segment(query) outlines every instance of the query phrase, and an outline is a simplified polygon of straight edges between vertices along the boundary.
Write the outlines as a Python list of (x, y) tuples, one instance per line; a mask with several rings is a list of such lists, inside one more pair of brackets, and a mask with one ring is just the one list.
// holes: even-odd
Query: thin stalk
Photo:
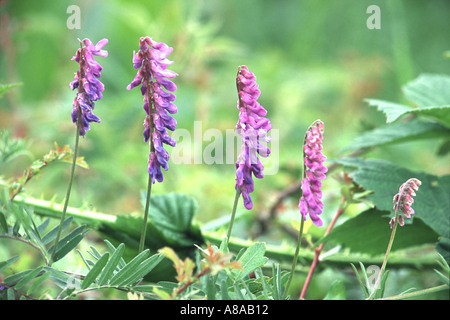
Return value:
[[(309, 271), (299, 298), (300, 299), (304, 299), (306, 292), (313, 275), (317, 265), (318, 265), (319, 261), (319, 257), (323, 249), (325, 243), (323, 241), (319, 246), (319, 247), (315, 249), (315, 255)], [(345, 211), (346, 207), (346, 198), (342, 197), (340, 205), (328, 227), (324, 235), (324, 236), (328, 235), (334, 226), (339, 216)]]
[(390, 238), (386, 252), (380, 271), (378, 274), (377, 278), (372, 291), (367, 300), (371, 300), (376, 292), (381, 280), (383, 274), (387, 264), (389, 254), (391, 250), (394, 240), (397, 227), (398, 223), (399, 210), (397, 209), (395, 212), (395, 222), (393, 227), (392, 230)]
[(233, 207), (229, 225), (227, 235), (227, 241), (229, 241), (231, 234), (232, 229), (235, 218), (236, 213), (237, 205), (239, 198), (241, 192), (239, 186), (236, 190), (236, 192)]
[(74, 151), (71, 172), (68, 187), (66, 195), (63, 209), (61, 217), (58, 232), (54, 244), (53, 250), (50, 258), (49, 267), (53, 262), (53, 261), (56, 250), (57, 245), (61, 235), (62, 227), (65, 217), (69, 201), (75, 171), (77, 155), (78, 151), (79, 139), (80, 128), (81, 122), (81, 109), (78, 105), (78, 115), (77, 120), (76, 133)]
[(150, 174), (148, 180), (147, 192), (146, 203), (145, 208), (144, 217), (141, 234), (140, 243), (138, 252), (140, 253), (142, 252), (144, 248), (146, 235), (147, 229), (147, 224), (149, 209), (150, 205), (151, 191), (152, 182)]
[(296, 249), (295, 251), (293, 260), (290, 274), (286, 286), (285, 291), (283, 295), (283, 299), (285, 298), (288, 292), (293, 276), (298, 258), (299, 252), (300, 250), (304, 224), (305, 219), (301, 215), (301, 220), (300, 225), (298, 239)]
[(377, 300), (399, 300), (411, 298), (415, 298), (422, 295), (427, 294), (433, 293), (449, 289), (449, 286), (446, 284), (442, 284), (444, 285), (441, 285), (413, 292), (397, 295), (384, 298), (376, 299)]

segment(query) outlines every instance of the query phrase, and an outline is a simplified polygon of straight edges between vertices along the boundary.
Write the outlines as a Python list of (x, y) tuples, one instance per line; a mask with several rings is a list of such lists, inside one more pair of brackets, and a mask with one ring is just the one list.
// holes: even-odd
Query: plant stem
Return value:
[[(304, 284), (303, 288), (299, 297), (299, 299), (304, 299), (307, 289), (311, 280), (316, 267), (319, 262), (319, 258), (321, 251), (322, 251), (325, 244), (323, 241), (319, 246), (319, 247), (315, 249), (315, 255), (308, 274)], [(328, 227), (324, 235), (324, 236), (328, 235), (334, 226), (339, 216), (345, 211), (346, 207), (346, 198), (342, 197), (340, 205)]]
[(50, 258), (49, 267), (53, 262), (54, 256), (56, 252), (57, 245), (59, 241), (61, 234), (62, 227), (65, 217), (69, 201), (75, 171), (78, 149), (79, 141), (79, 137), (81, 121), (81, 109), (78, 105), (78, 113), (76, 131), (75, 143), (73, 157), (71, 172), (67, 191), (64, 204), (59, 227), (57, 235), (54, 244), (53, 250)]
[(444, 285), (441, 285), (425, 289), (413, 292), (402, 294), (384, 298), (376, 299), (377, 300), (400, 300), (405, 299), (412, 298), (426, 294), (437, 292), (447, 289), (448, 291), (449, 286), (446, 284), (442, 284)]
[(286, 296), (289, 288), (295, 271), (295, 267), (297, 262), (300, 249), (303, 231), (304, 223), (305, 220), (301, 214), (301, 219), (298, 238), (296, 249), (295, 251), (293, 260), (290, 274), (286, 286), (285, 291), (283, 295), (283, 300)]
[(380, 282), (383, 274), (386, 267), (389, 254), (393, 244), (397, 227), (398, 223), (399, 210), (397, 209), (395, 212), (395, 222), (393, 227), (392, 230), (390, 238), (386, 252), (381, 268), (379, 272), (375, 283), (372, 291), (367, 300), (371, 300), (376, 292)]
[(140, 253), (142, 252), (144, 248), (146, 235), (147, 227), (148, 214), (149, 212), (151, 193), (151, 189), (152, 183), (151, 177), (149, 174), (147, 190), (146, 204), (145, 208), (144, 217), (141, 234), (140, 243), (138, 252)]
[(230, 238), (233, 225), (234, 221), (238, 202), (240, 194), (240, 190), (239, 186), (236, 190), (236, 192), (233, 207), (229, 225), (227, 235), (227, 242), (228, 242)]

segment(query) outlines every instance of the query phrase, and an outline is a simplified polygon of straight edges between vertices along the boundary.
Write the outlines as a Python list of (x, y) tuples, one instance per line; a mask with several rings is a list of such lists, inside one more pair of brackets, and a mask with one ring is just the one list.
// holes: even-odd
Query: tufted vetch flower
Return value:
[[(398, 222), (402, 227), (404, 224), (404, 220), (403, 215), (407, 218), (411, 218), (415, 211), (411, 207), (414, 201), (413, 197), (416, 196), (415, 190), (416, 192), (421, 184), (421, 181), (415, 178), (411, 178), (401, 185), (397, 194), (393, 198), (394, 207), (393, 205), (393, 210), (402, 214), (398, 214)], [(391, 229), (395, 225), (396, 219), (394, 216), (390, 221), (390, 225)]]
[(72, 59), (79, 63), (79, 68), (76, 73), (74, 79), (69, 85), (72, 90), (79, 89), (73, 103), (73, 108), (71, 114), (73, 123), (78, 123), (79, 112), (81, 112), (79, 132), (80, 136), (84, 136), (86, 131), (90, 130), (90, 123), (95, 122), (99, 123), (101, 122), (100, 118), (93, 114), (93, 111), (95, 106), (94, 102), (102, 98), (103, 96), (104, 86), (99, 80), (103, 68), (96, 62), (93, 56), (107, 57), (108, 52), (102, 48), (108, 43), (108, 39), (102, 39), (95, 46), (90, 40), (86, 38), (80, 42), (81, 47), (76, 51), (76, 55)]
[(272, 126), (269, 119), (265, 117), (267, 112), (257, 101), (261, 93), (257, 84), (255, 75), (245, 66), (240, 66), (237, 73), (236, 82), (238, 94), (238, 102), (237, 107), (239, 110), (239, 119), (236, 126), (237, 133), (242, 137), (242, 145), (241, 152), (235, 164), (236, 168), (236, 190), (239, 188), (243, 198), (245, 208), (249, 210), (254, 206), (250, 195), (254, 190), (253, 176), (260, 179), (263, 178), (263, 171), (264, 167), (257, 156), (268, 157), (270, 153), (270, 149), (264, 143), (269, 142), (271, 138), (267, 135)]
[(323, 182), (320, 182), (326, 178), (326, 173), (328, 170), (323, 164), (326, 159), (322, 152), (322, 144), (324, 128), (323, 122), (317, 119), (307, 130), (303, 146), (303, 154), (304, 164), (302, 184), (302, 195), (300, 199), (299, 206), (300, 211), (304, 219), (306, 220), (308, 213), (315, 226), (322, 226), (323, 223), (319, 216), (322, 212), (323, 208), (321, 187)]
[(140, 37), (140, 51), (133, 53), (133, 67), (138, 70), (137, 75), (127, 87), (128, 90), (141, 85), (141, 92), (144, 97), (144, 103), (143, 108), (146, 114), (144, 121), (144, 129), (143, 133), (145, 142), (150, 141), (151, 148), (148, 163), (148, 172), (151, 177), (153, 183), (163, 181), (163, 175), (161, 169), (168, 170), (169, 153), (164, 148), (164, 143), (173, 147), (177, 144), (168, 134), (167, 129), (172, 131), (176, 129), (177, 122), (171, 115), (177, 113), (177, 107), (173, 103), (176, 97), (173, 92), (178, 88), (170, 79), (175, 78), (178, 74), (165, 68), (174, 63), (166, 58), (171, 53), (173, 49), (164, 43), (159, 43), (154, 41), (149, 37)]

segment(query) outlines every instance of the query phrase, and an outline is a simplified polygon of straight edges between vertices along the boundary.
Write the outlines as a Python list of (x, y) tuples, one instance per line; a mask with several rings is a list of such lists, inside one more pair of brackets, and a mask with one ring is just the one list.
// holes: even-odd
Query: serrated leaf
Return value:
[(406, 98), (416, 105), (421, 108), (433, 106), (444, 106), (450, 104), (450, 78), (448, 75), (438, 74), (423, 74), (412, 81), (403, 86), (402, 90)]
[[(356, 169), (348, 174), (359, 185), (366, 190), (374, 191), (368, 197), (374, 203), (378, 210), (390, 212), (393, 216), (392, 203), (392, 198), (398, 191), (401, 184), (413, 177), (419, 179), (422, 183), (414, 199), (413, 208), (415, 212), (413, 216), (412, 221), (417, 217), (440, 236), (440, 241), (437, 246), (437, 250), (443, 255), (446, 260), (450, 259), (450, 246), (445, 239), (450, 239), (450, 221), (447, 216), (450, 211), (450, 175), (438, 176), (433, 175), (422, 172), (412, 171), (389, 162), (381, 160), (353, 158), (343, 158), (345, 159), (331, 160), (351, 168)], [(407, 219), (408, 224), (411, 220)]]
[(440, 124), (415, 119), (408, 122), (397, 122), (389, 124), (361, 134), (346, 147), (340, 151), (340, 153), (351, 150), (373, 147), (383, 146), (411, 141), (416, 141), (420, 139), (429, 139), (448, 136), (450, 134), (449, 130)]
[(98, 283), (101, 286), (105, 284), (106, 284), (119, 264), (126, 246), (122, 243), (114, 251), (111, 256), (102, 273), (99, 278)]
[(107, 263), (109, 258), (109, 253), (105, 253), (90, 270), (83, 281), (81, 287), (83, 290), (89, 287), (96, 279)]
[[(389, 240), (391, 232), (389, 225), (390, 218), (388, 212), (375, 209), (369, 209), (335, 227), (329, 234), (317, 243), (331, 243), (340, 245), (355, 253), (365, 253), (371, 255), (383, 254), (386, 250)], [(415, 219), (414, 223), (405, 225), (403, 228), (398, 228), (392, 250), (393, 251), (410, 247), (419, 246), (427, 243), (432, 244), (438, 241), (439, 235), (419, 219)]]
[(266, 247), (264, 243), (257, 242), (245, 250), (242, 254), (238, 259), (241, 263), (242, 269), (238, 270), (231, 270), (234, 276), (234, 280), (237, 281), (241, 279), (258, 268), (263, 266), (268, 260), (268, 258), (264, 257)]

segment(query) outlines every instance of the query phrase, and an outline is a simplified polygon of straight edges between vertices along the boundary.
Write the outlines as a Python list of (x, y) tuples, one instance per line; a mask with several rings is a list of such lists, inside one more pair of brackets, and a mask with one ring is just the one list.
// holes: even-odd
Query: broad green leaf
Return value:
[[(328, 235), (319, 242), (332, 243), (340, 245), (350, 250), (351, 252), (364, 253), (371, 255), (383, 254), (386, 251), (391, 232), (389, 225), (390, 218), (388, 211), (380, 211), (376, 209), (369, 209), (335, 227)], [(392, 251), (425, 244), (435, 243), (439, 240), (439, 235), (419, 219), (414, 219), (413, 224), (406, 224), (402, 228), (398, 228), (396, 233), (395, 240), (393, 244)]]
[(418, 119), (407, 122), (397, 122), (386, 125), (364, 133), (360, 135), (355, 139), (346, 147), (340, 151), (341, 153), (350, 150), (380, 146), (419, 140), (420, 139), (428, 139), (440, 137), (445, 137), (449, 135), (450, 131), (446, 128), (439, 124), (427, 121), (423, 121)]
[(254, 271), (258, 268), (263, 266), (269, 259), (264, 256), (265, 252), (265, 243), (257, 242), (245, 250), (241, 256), (237, 259), (241, 262), (242, 269), (238, 270), (231, 270), (234, 276), (234, 280), (237, 281), (248, 275), (250, 273)]
[(383, 100), (373, 99), (365, 99), (366, 102), (371, 106), (376, 106), (378, 110), (383, 112), (385, 114), (387, 123), (390, 123), (396, 120), (400, 117), (406, 113), (411, 111), (413, 109), (409, 106)]
[(98, 283), (100, 286), (106, 284), (119, 264), (126, 246), (122, 243), (118, 247), (112, 254), (102, 273), (99, 278)]
[(407, 99), (420, 108), (439, 106), (450, 106), (450, 78), (448, 75), (438, 74), (423, 74), (412, 81), (403, 86), (402, 91)]
[(109, 253), (105, 253), (96, 263), (90, 270), (83, 281), (81, 287), (83, 290), (87, 288), (95, 281), (97, 277), (103, 269), (108, 261), (109, 257)]
[[(400, 186), (406, 181), (411, 178), (418, 178), (422, 183), (414, 199), (413, 208), (415, 212), (412, 218), (417, 217), (438, 234), (443, 239), (450, 239), (450, 220), (448, 217), (450, 210), (450, 175), (437, 176), (426, 173), (413, 171), (407, 169), (386, 161), (370, 159), (365, 160), (358, 158), (343, 158), (334, 161), (348, 167), (355, 168), (350, 174), (351, 178), (364, 189), (374, 191), (368, 197), (372, 200), (378, 210), (391, 212), (393, 215), (392, 204), (393, 197), (398, 191)], [(448, 250), (447, 254), (443, 254), (447, 261), (449, 257)], [(445, 243), (441, 243), (445, 246), (441, 249), (446, 250)]]

